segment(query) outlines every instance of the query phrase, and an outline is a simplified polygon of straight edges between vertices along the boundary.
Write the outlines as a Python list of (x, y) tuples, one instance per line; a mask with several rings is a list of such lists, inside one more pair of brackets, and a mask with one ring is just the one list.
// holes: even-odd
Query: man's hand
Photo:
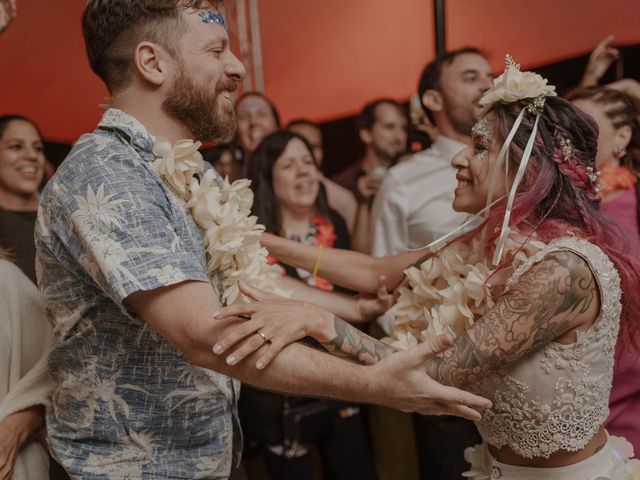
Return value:
[(2, 33), (16, 16), (17, 14), (17, 9), (16, 0), (0, 0), (0, 33)]
[(452, 340), (447, 334), (427, 340), (421, 344), (409, 350), (391, 355), (371, 366), (366, 367), (377, 370), (371, 376), (374, 380), (373, 391), (384, 392), (385, 397), (372, 399), (372, 403), (380, 403), (390, 407), (404, 411), (412, 411), (428, 415), (457, 415), (475, 421), (481, 419), (480, 415), (475, 409), (491, 408), (491, 401), (456, 388), (442, 385), (428, 376), (425, 370), (425, 362), (452, 346)]
[(614, 35), (607, 35), (596, 47), (590, 55), (586, 69), (580, 84), (582, 87), (595, 86), (606, 72), (612, 63), (616, 61), (619, 57), (619, 50), (609, 45), (614, 41)]

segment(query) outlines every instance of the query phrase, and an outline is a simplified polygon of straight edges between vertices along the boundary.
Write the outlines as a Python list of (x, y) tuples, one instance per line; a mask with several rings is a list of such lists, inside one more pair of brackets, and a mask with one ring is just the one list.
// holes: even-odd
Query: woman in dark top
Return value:
[[(376, 478), (359, 407), (277, 395), (253, 389), (245, 385), (240, 400), (240, 415), (247, 446), (262, 453), (271, 480), (314, 478), (314, 469), (309, 451), (317, 448), (322, 459), (323, 479), (371, 480)], [(328, 207), (325, 193), (320, 182), (321, 175), (310, 146), (302, 136), (286, 130), (280, 130), (264, 138), (253, 154), (250, 176), (254, 193), (253, 213), (269, 232), (309, 245), (349, 249), (350, 245), (348, 230), (342, 217)], [(334, 291), (334, 286), (326, 280), (308, 271), (281, 265), (283, 274), (301, 280), (311, 286), (326, 291)], [(288, 412), (296, 412), (302, 419), (298, 422)]]
[(34, 229), (38, 204), (38, 190), (42, 183), (45, 173), (45, 160), (42, 137), (36, 125), (27, 118), (17, 115), (0, 116), (0, 247), (8, 250), (13, 262), (35, 283), (35, 258)]

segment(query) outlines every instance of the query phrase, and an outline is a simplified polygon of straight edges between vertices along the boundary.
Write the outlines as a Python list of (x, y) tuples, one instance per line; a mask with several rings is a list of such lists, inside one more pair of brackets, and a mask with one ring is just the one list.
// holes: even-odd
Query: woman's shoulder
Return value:
[(620, 292), (620, 279), (617, 271), (613, 263), (606, 253), (597, 245), (582, 237), (574, 235), (567, 235), (550, 241), (536, 253), (529, 258), (517, 268), (507, 283), (508, 288), (514, 286), (526, 272), (530, 271), (534, 266), (542, 262), (553, 263), (559, 269), (563, 269), (573, 272), (579, 271), (582, 275), (587, 267), (591, 274), (596, 279), (601, 291), (610, 293), (615, 297), (616, 292)]

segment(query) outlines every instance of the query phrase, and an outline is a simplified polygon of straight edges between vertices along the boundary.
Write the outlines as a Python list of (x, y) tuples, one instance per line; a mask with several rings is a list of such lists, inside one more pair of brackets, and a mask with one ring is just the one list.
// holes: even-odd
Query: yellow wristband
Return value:
[(324, 246), (319, 244), (316, 258), (312, 272), (312, 277), (316, 279), (318, 271), (319, 270), (321, 255), (324, 248)]

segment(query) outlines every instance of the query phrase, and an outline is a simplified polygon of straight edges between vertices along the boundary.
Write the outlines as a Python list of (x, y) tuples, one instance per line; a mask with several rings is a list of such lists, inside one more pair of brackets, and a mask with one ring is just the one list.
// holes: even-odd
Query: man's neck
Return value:
[(443, 113), (439, 115), (435, 115), (435, 124), (438, 129), (440, 135), (462, 143), (469, 144), (471, 140), (470, 132), (468, 133), (461, 133), (456, 130), (453, 126), (446, 114)]
[(361, 163), (361, 167), (363, 171), (367, 174), (373, 170), (378, 167), (389, 168), (391, 164), (390, 160), (386, 158), (382, 158), (375, 153), (372, 149), (367, 149)]
[(121, 110), (135, 118), (139, 122), (154, 136), (164, 138), (173, 144), (180, 139), (194, 139), (193, 133), (186, 128), (185, 125), (167, 114), (162, 107), (161, 103), (150, 101), (142, 101), (131, 94), (123, 93), (124, 94), (114, 95), (112, 102), (112, 107)]

